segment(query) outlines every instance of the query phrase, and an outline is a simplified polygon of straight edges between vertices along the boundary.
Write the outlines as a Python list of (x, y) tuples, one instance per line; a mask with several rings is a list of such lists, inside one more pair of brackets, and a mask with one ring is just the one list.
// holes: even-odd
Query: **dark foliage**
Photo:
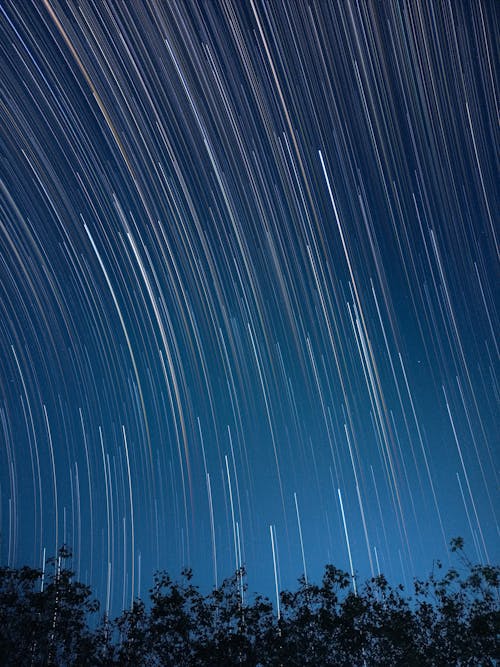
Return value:
[(321, 585), (312, 584), (301, 578), (296, 592), (281, 592), (281, 613), (278, 619), (270, 601), (260, 596), (248, 597), (243, 569), (205, 596), (193, 583), (191, 570), (184, 570), (180, 581), (174, 581), (164, 571), (156, 574), (147, 605), (139, 599), (115, 621), (104, 618), (100, 623), (92, 622), (99, 609), (88, 587), (75, 581), (67, 563), (71, 556), (64, 547), (51, 562), (43, 587), (41, 571), (25, 567), (20, 569), (0, 568), (0, 665), (127, 665), (204, 666), (223, 667), (232, 665), (341, 666), (404, 666), (495, 665), (500, 662), (500, 567), (471, 564), (463, 551), (463, 540), (456, 538), (452, 543), (452, 551), (457, 552), (459, 568), (444, 572), (439, 562), (427, 580), (414, 582), (413, 595), (407, 595), (402, 586), (392, 587), (382, 575), (371, 579), (356, 593), (352, 590), (350, 576), (330, 565), (326, 566)]
[(64, 566), (70, 555), (66, 548), (61, 548), (57, 557), (48, 561), (49, 573), (42, 591), (42, 572), (28, 567), (18, 569), (0, 568), (0, 653), (2, 665), (60, 665), (77, 664), (82, 666), (95, 664), (93, 654), (97, 647), (97, 635), (88, 629), (89, 616), (98, 612), (98, 603), (91, 599), (90, 588), (73, 580), (73, 573)]

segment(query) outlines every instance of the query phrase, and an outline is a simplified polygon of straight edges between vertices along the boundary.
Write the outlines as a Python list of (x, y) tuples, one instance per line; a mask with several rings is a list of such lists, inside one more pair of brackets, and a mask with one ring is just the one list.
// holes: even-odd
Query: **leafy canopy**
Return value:
[(473, 564), (463, 551), (463, 538), (455, 538), (450, 544), (458, 566), (445, 571), (438, 561), (427, 580), (415, 580), (411, 595), (401, 586), (392, 586), (383, 575), (372, 578), (354, 592), (350, 575), (330, 565), (326, 565), (321, 584), (314, 584), (300, 578), (296, 591), (281, 591), (279, 619), (268, 598), (257, 595), (249, 598), (243, 568), (205, 596), (194, 583), (191, 570), (184, 570), (179, 581), (175, 581), (165, 572), (156, 573), (147, 603), (138, 599), (114, 621), (99, 615), (99, 606), (89, 587), (76, 581), (70, 568), (71, 554), (64, 546), (50, 562), (47, 573), (27, 567), (16, 569), (0, 567), (0, 660), (2, 665), (57, 665), (204, 666), (223, 667), (232, 665), (259, 666), (392, 666), (497, 665), (500, 661), (500, 567)]

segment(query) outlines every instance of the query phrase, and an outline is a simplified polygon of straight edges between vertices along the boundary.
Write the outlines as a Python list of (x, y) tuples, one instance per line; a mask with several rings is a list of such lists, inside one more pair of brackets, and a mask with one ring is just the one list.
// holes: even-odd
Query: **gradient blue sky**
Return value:
[(304, 569), (316, 580), (327, 561), (365, 577), (380, 570), (399, 582), (427, 572), (453, 536), (463, 535), (473, 560), (498, 561), (498, 252), (498, 2), (286, 2), (255, 0), (28, 2), (0, 0), (0, 429), (1, 563), (40, 565), (64, 541), (74, 550), (76, 575), (96, 588), (105, 608), (118, 611), (147, 590), (155, 568), (166, 568), (175, 576), (185, 564), (193, 567), (197, 581), (207, 589), (245, 562), (251, 587), (272, 594), (276, 570), (280, 587), (291, 587)]

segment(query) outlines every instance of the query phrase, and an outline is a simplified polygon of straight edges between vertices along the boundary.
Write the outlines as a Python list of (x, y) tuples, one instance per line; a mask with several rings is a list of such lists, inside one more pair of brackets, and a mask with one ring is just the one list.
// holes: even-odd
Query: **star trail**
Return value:
[(498, 559), (498, 277), (498, 2), (231, 0), (0, 0), (0, 560), (11, 566), (27, 563), (41, 567), (63, 542), (73, 550), (76, 576), (95, 587), (106, 611), (119, 611), (148, 590), (154, 569), (191, 566), (202, 585), (210, 588), (245, 563), (251, 587), (273, 596), (275, 589), (293, 585), (300, 573), (314, 580), (328, 561), (362, 578), (381, 571), (404, 584), (445, 556), (450, 538), (462, 534), (472, 559), (485, 563)]

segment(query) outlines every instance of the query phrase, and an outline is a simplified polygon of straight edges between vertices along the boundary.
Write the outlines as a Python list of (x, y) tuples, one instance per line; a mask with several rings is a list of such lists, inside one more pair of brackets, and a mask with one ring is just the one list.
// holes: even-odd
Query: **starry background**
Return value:
[(450, 537), (463, 535), (473, 560), (498, 561), (498, 277), (498, 2), (449, 2), (283, 2), (263, 0), (0, 1), (0, 425), (1, 563), (41, 565), (64, 542), (73, 549), (75, 574), (98, 592), (105, 609), (118, 612), (136, 595), (144, 596), (158, 567), (177, 575), (183, 565), (193, 566), (197, 582), (207, 589), (246, 563), (251, 589), (273, 594), (275, 584), (290, 588), (302, 572), (317, 580), (327, 561), (363, 577), (381, 571), (398, 583), (430, 570), (434, 556), (445, 558)]

